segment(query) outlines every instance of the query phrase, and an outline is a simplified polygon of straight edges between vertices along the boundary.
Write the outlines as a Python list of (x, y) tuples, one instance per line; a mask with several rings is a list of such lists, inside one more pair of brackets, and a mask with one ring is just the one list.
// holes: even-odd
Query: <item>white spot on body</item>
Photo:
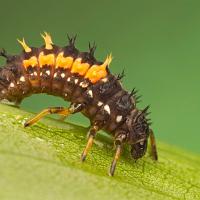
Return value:
[(122, 118), (122, 115), (117, 115), (116, 120), (117, 123), (121, 122)]
[(80, 84), (79, 84), (82, 88), (86, 88), (89, 84), (90, 83), (84, 82), (80, 82)]
[(76, 79), (74, 81), (76, 85), (78, 83), (78, 79)]
[(47, 70), (46, 73), (48, 75), (50, 75), (50, 70)]
[(108, 78), (104, 78), (103, 77), (102, 82), (107, 82), (108, 80)]
[(103, 102), (99, 101), (97, 105), (99, 106), (99, 107), (103, 105)]
[(54, 78), (57, 77), (57, 73), (55, 73), (54, 76)]
[(122, 140), (126, 139), (126, 135), (122, 135), (121, 138)]
[(93, 94), (92, 90), (89, 90), (88, 93), (91, 98), (93, 98)]
[[(40, 76), (42, 76), (42, 74), (44, 73), (40, 72)], [(31, 75), (33, 75), (32, 73)]]
[(69, 83), (71, 80), (70, 76), (67, 80)]
[(143, 145), (144, 143), (144, 141), (142, 141), (141, 140), (140, 145)]
[(21, 82), (25, 82), (25, 77), (23, 76), (21, 76), (20, 79)]
[(65, 73), (62, 73), (61, 76), (63, 78), (65, 78)]
[(37, 76), (38, 75), (37, 72), (32, 73), (35, 75), (33, 76)]
[(14, 83), (11, 82), (9, 86), (9, 87), (13, 88), (15, 86)]
[(106, 104), (104, 107), (104, 109), (109, 115), (110, 113), (110, 109), (109, 105)]

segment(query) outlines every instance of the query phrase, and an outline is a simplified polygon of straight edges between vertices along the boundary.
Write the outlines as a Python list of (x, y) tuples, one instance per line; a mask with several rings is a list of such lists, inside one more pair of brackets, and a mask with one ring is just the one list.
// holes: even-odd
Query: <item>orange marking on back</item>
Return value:
[(101, 79), (106, 77), (107, 76), (107, 72), (106, 67), (110, 64), (112, 60), (112, 56), (110, 54), (106, 59), (102, 65), (93, 65), (87, 72), (85, 76), (85, 78), (87, 78), (93, 83), (95, 83)]
[(31, 58), (27, 60), (23, 60), (23, 65), (26, 69), (29, 65), (30, 66), (34, 67), (38, 65), (38, 61), (36, 57), (37, 56), (32, 56)]
[(62, 52), (60, 53), (59, 53), (56, 59), (56, 68), (60, 67), (64, 68), (68, 69), (66, 68), (71, 68), (71, 67), (73, 63), (74, 58), (69, 56), (68, 57), (64, 57), (63, 54), (65, 53)]
[(55, 63), (55, 58), (54, 54), (43, 55), (45, 54), (42, 52), (39, 54), (39, 59), (38, 57), (39, 62), (39, 66), (42, 67), (45, 65), (48, 65), (53, 66)]
[(71, 70), (71, 73), (77, 73), (82, 76), (85, 75), (88, 70), (90, 66), (88, 63), (81, 63), (82, 59), (81, 58), (77, 58), (74, 62)]

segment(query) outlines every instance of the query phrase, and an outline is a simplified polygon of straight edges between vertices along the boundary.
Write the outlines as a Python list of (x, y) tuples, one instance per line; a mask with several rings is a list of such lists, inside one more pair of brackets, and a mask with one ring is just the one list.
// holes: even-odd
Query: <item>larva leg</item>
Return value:
[(88, 133), (88, 139), (87, 144), (81, 156), (81, 160), (82, 162), (85, 161), (87, 155), (89, 150), (90, 150), (93, 144), (94, 139), (98, 130), (99, 130), (99, 127), (97, 125), (93, 125), (93, 127), (92, 125)]
[(114, 175), (115, 170), (118, 159), (119, 160), (122, 150), (122, 143), (120, 143), (116, 145), (116, 150), (114, 158), (111, 164), (110, 170), (109, 171), (109, 175), (112, 176)]
[(150, 128), (150, 136), (151, 150), (152, 157), (154, 160), (158, 160), (157, 150), (156, 145), (155, 137), (153, 132)]
[(24, 127), (26, 127), (32, 125), (38, 121), (45, 116), (49, 114), (58, 114), (64, 116), (69, 116), (67, 115), (71, 114), (81, 111), (83, 109), (83, 105), (81, 104), (75, 104), (77, 105), (72, 104), (69, 108), (59, 107), (53, 107), (45, 109), (38, 114), (34, 117), (26, 122), (25, 121)]

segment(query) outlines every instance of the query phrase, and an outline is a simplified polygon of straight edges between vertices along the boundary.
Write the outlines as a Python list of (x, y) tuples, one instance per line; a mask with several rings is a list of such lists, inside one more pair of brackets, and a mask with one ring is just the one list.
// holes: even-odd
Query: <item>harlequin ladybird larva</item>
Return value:
[(128, 143), (131, 147), (131, 155), (136, 160), (140, 158), (146, 153), (148, 140), (150, 138), (152, 156), (154, 160), (157, 160), (157, 153), (154, 135), (150, 127), (150, 123), (146, 117), (148, 114), (148, 105), (143, 111), (136, 108), (137, 99), (135, 89), (130, 93), (123, 89), (120, 80), (124, 75), (123, 73), (116, 76), (111, 74), (108, 67), (112, 59), (111, 55), (107, 56), (104, 62), (97, 61), (94, 55), (96, 46), (89, 45), (89, 52), (80, 52), (75, 46), (75, 41), (76, 37), (68, 37), (69, 41), (68, 45), (64, 47), (60, 47), (53, 44), (50, 35), (46, 33), (42, 36), (46, 44), (40, 48), (30, 47), (23, 41), (18, 40), (23, 48), (23, 52), (19, 55), (8, 55), (5, 50), (0, 50), (0, 55), (7, 59), (6, 65), (0, 69), (0, 100), (4, 99), (19, 104), (23, 98), (35, 93), (45, 93), (56, 96), (60, 96), (65, 100), (71, 102), (69, 108), (59, 107), (53, 107), (45, 109), (33, 118), (25, 123), (25, 127), (32, 125), (43, 117), (48, 114), (57, 114), (65, 116), (79, 112), (90, 119), (91, 125), (88, 135), (88, 142), (81, 156), (81, 160), (84, 161), (96, 135), (99, 130), (105, 131), (113, 136), (116, 149), (116, 152), (109, 171), (110, 175), (113, 177), (117, 161), (122, 151), (123, 144)]

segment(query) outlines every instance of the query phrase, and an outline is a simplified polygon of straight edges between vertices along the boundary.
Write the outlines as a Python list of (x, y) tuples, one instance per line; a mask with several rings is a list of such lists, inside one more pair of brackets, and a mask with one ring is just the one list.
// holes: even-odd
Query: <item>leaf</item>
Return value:
[(158, 142), (159, 161), (155, 162), (150, 158), (149, 154), (135, 163), (131, 158), (127, 147), (124, 152), (119, 163), (114, 177), (109, 177), (107, 173), (113, 157), (114, 151), (111, 138), (104, 134), (99, 135), (85, 163), (80, 163), (80, 156), (82, 151), (86, 144), (86, 137), (87, 129), (79, 126), (47, 118), (33, 126), (28, 128), (23, 128), (23, 122), (33, 115), (10, 106), (0, 104), (0, 200), (6, 200), (10, 199), (19, 200), (42, 200), (46, 199), (51, 200), (60, 200), (67, 199), (71, 200), (82, 199), (95, 199), (116, 200), (120, 199), (148, 200), (153, 199), (157, 200), (162, 199), (193, 199), (200, 199), (200, 158), (197, 156), (166, 144)]

